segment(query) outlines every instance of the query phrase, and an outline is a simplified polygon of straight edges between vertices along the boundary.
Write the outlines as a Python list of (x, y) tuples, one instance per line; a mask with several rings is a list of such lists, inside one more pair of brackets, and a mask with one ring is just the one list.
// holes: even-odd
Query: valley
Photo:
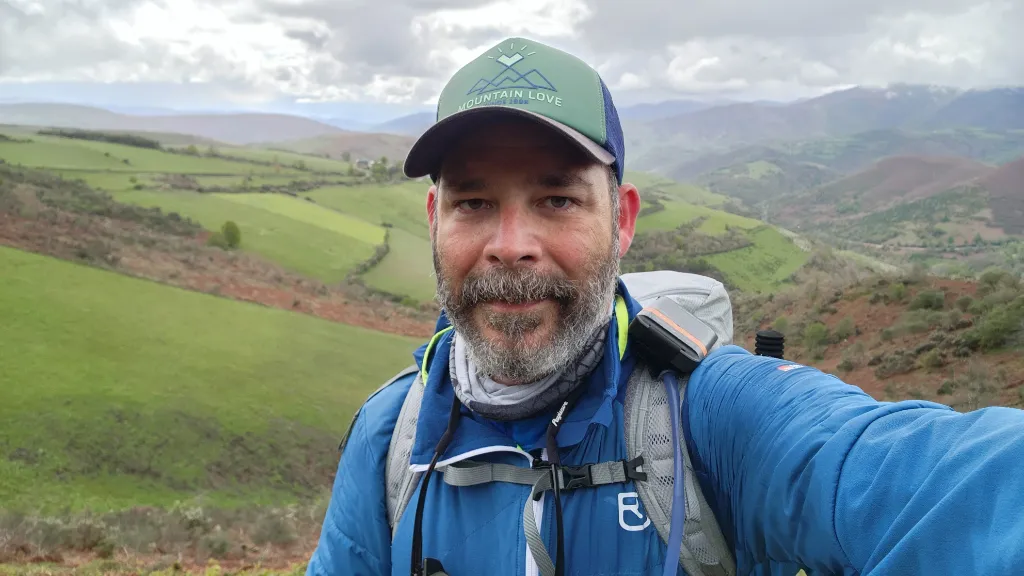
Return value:
[[(9, 329), (0, 334), (0, 381), (6, 382), (0, 413), (0, 573), (176, 573), (221, 568), (240, 574), (300, 574), (316, 540), (337, 462), (337, 445), (365, 397), (413, 359), (413, 352), (431, 337), (439, 313), (424, 196), (430, 181), (405, 179), (400, 165), (416, 134), (430, 122), (420, 115), (396, 119), (387, 132), (355, 132), (310, 118), (273, 114), (135, 116), (80, 106), (0, 104), (0, 311)], [(643, 203), (633, 244), (621, 263), (623, 272), (674, 270), (703, 274), (725, 282), (733, 302), (736, 343), (750, 350), (759, 329), (773, 328), (786, 335), (786, 357), (836, 375), (881, 400), (924, 398), (969, 411), (987, 405), (1024, 406), (1024, 140), (1024, 93), (1008, 89), (982, 93), (900, 85), (887, 90), (856, 88), (785, 105), (668, 103), (624, 108), (629, 180), (638, 186)]]

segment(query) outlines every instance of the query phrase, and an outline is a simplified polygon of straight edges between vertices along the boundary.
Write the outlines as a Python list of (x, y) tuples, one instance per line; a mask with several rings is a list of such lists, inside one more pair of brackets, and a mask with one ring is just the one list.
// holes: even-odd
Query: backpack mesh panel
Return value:
[(417, 375), (404, 401), (389, 448), (385, 472), (388, 516), (393, 531), (397, 525), (401, 515), (408, 503), (420, 475), (409, 470), (411, 453), (414, 444), (419, 412), (423, 395), (423, 387), (421, 376)]
[[(639, 454), (644, 455), (647, 480), (635, 483), (647, 513), (664, 541), (670, 529), (674, 474), (672, 431), (667, 398), (663, 383), (650, 377), (645, 366), (637, 366), (627, 390), (625, 416), (628, 456), (632, 458)], [(721, 564), (721, 558), (715, 547), (701, 528), (702, 512), (688, 456), (684, 461), (686, 505), (683, 546), (681, 552), (681, 560), (685, 565), (694, 560), (705, 566)], [(681, 382), (681, 388), (685, 389), (686, 377)]]

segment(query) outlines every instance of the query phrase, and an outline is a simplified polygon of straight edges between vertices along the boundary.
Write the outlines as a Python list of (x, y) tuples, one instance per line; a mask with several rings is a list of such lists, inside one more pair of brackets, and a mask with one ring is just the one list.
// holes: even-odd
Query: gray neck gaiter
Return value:
[(585, 381), (587, 376), (598, 366), (602, 359), (608, 328), (607, 324), (602, 324), (594, 333), (580, 357), (561, 372), (557, 372), (539, 381), (527, 384), (510, 386), (497, 383), (489, 377), (479, 374), (469, 357), (464, 341), (454, 333), (450, 354), (450, 375), (456, 396), (466, 407), (492, 420), (509, 421), (528, 418), (540, 413), (562, 401)]

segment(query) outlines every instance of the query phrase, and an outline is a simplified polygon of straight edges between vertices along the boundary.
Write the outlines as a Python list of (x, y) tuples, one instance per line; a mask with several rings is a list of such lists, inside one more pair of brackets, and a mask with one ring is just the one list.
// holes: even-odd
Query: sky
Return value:
[(570, 51), (596, 67), (620, 104), (680, 99), (793, 100), (855, 85), (915, 83), (962, 87), (1024, 85), (1024, 53), (1019, 40), (1024, 26), (1024, 0), (441, 0), (0, 0), (0, 101), (41, 100), (102, 104), (141, 111), (152, 108), (308, 111), (377, 120), (430, 109), (448, 76), (480, 53), (509, 36), (523, 36)]

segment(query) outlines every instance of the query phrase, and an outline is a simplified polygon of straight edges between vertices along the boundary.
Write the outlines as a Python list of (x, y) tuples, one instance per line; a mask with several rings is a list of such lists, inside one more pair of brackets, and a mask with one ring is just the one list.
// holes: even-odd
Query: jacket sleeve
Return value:
[(307, 566), (306, 576), (377, 576), (391, 573), (391, 531), (387, 520), (385, 468), (388, 448), (400, 408), (412, 378), (406, 378), (383, 389), (364, 404), (353, 424), (340, 459), (327, 511), (322, 526), (319, 542)]
[(996, 406), (961, 414), (944, 405), (923, 401), (879, 402), (855, 387), (812, 368), (750, 354), (733, 346), (711, 354), (691, 376), (684, 412), (688, 446), (703, 487), (737, 553), (739, 574), (762, 570), (765, 565), (793, 563), (808, 568), (811, 573), (848, 574), (1013, 574), (1024, 562), (1024, 492), (1018, 483), (1024, 472), (1024, 411)]

